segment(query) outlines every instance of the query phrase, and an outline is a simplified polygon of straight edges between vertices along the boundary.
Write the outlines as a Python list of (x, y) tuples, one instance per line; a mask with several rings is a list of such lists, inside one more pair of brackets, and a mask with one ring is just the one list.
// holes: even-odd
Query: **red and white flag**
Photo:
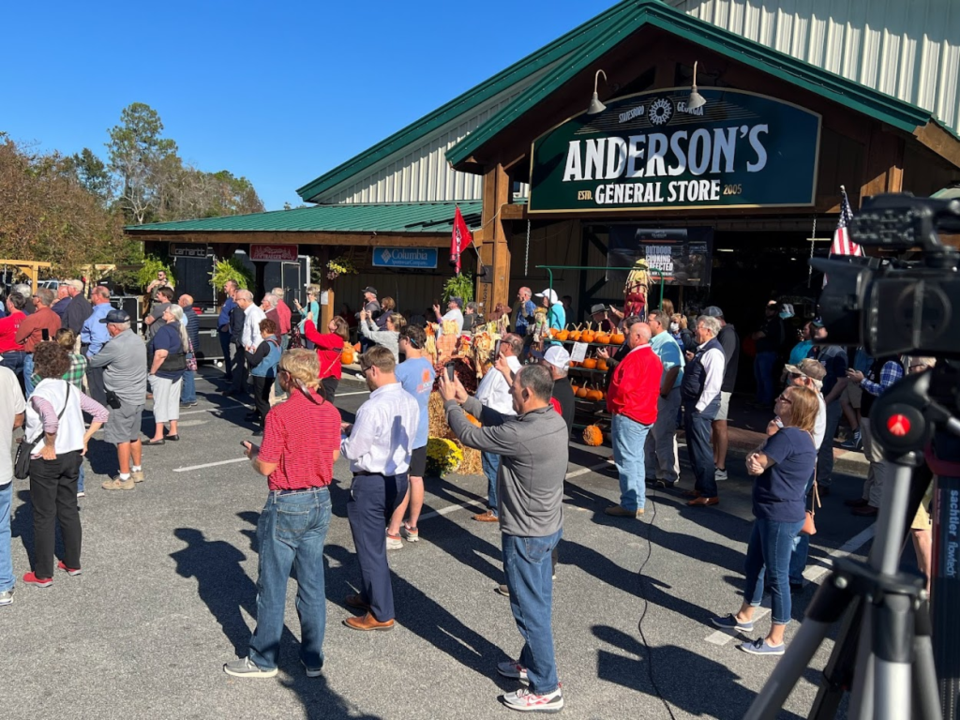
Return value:
[[(845, 188), (841, 186), (842, 199), (841, 204), (841, 210), (837, 228), (835, 231), (829, 253), (830, 256), (842, 255), (863, 256), (862, 247), (851, 239), (848, 226), (853, 217), (851, 208)], [(827, 278), (825, 274), (823, 285), (827, 285)]]
[(465, 222), (459, 207), (457, 205), (453, 226), (450, 253), (450, 263), (455, 269), (458, 276), (461, 271), (461, 255), (469, 246), (473, 240), (472, 236)]

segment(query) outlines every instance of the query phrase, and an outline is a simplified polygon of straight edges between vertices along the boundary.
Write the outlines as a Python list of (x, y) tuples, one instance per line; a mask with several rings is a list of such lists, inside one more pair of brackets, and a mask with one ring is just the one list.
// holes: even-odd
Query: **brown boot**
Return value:
[(604, 514), (609, 516), (620, 517), (640, 518), (644, 513), (644, 509), (638, 509), (634, 511), (626, 509), (619, 505), (614, 505), (604, 509)]
[(719, 505), (719, 497), (705, 497), (701, 496), (687, 502), (687, 505), (693, 507), (701, 507)]
[(473, 516), (473, 520), (481, 522), (498, 522), (499, 520), (498, 516), (494, 514), (492, 510), (488, 510), (487, 512), (479, 514)]
[(369, 603), (364, 602), (360, 594), (352, 594), (347, 596), (344, 601), (348, 607), (360, 610), (369, 611), (370, 607)]
[(349, 628), (362, 631), (388, 631), (393, 629), (395, 620), (391, 619), (384, 622), (379, 621), (368, 611), (364, 616), (347, 618), (342, 622)]

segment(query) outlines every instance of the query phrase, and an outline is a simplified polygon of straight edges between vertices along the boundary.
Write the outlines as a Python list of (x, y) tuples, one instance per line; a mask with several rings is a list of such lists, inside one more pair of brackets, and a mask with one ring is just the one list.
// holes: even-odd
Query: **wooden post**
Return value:
[[(322, 294), (324, 291), (327, 295), (327, 305), (320, 304), (320, 315), (318, 329), (321, 332), (326, 332), (326, 329), (335, 314), (335, 296), (333, 282), (327, 278), (327, 264), (331, 257), (331, 251), (329, 246), (325, 246), (320, 249), (317, 258), (319, 265), (318, 269), (323, 278), (319, 284)], [(323, 298), (317, 298), (318, 302)]]
[(881, 193), (903, 191), (904, 140), (891, 132), (885, 131), (876, 125), (872, 130), (865, 157), (860, 194), (861, 204), (864, 198)]
[(487, 170), (484, 176), (482, 222), (482, 230), (479, 234), (478, 245), (482, 262), (487, 269), (488, 276), (485, 282), (477, 280), (477, 301), (483, 304), (482, 312), (489, 315), (499, 302), (509, 306), (510, 290), (509, 286), (511, 255), (500, 209), (509, 202), (512, 183), (501, 165), (497, 164)]

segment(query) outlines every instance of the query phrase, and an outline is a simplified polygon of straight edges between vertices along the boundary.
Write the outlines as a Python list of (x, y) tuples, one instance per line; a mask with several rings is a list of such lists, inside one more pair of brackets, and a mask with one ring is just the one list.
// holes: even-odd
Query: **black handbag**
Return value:
[[(14, 478), (22, 480), (28, 478), (31, 458), (31, 450), (43, 434), (42, 425), (40, 431), (36, 437), (29, 441), (24, 437), (18, 446), (14, 464)], [(63, 408), (57, 416), (58, 422), (62, 417), (68, 404), (72, 385), (67, 381), (67, 391)]]

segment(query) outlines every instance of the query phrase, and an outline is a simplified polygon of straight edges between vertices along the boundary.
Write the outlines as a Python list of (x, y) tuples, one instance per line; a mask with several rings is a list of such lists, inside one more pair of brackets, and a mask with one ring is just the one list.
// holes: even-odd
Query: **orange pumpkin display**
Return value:
[(586, 387), (579, 387), (575, 393), (578, 398), (586, 398), (587, 392), (587, 391)]
[(578, 391), (580, 389), (578, 385), (571, 383), (571, 390), (575, 396)]
[(625, 341), (625, 335), (619, 332), (615, 332), (615, 333), (611, 335), (610, 343), (617, 345), (622, 345)]
[(597, 359), (596, 369), (604, 371), (608, 370), (608, 366), (606, 360), (602, 359)]
[(590, 324), (588, 323), (587, 329), (581, 332), (580, 341), (583, 342), (590, 343), (594, 342), (596, 334), (592, 329)]
[(600, 446), (603, 442), (603, 433), (599, 426), (595, 425), (589, 425), (583, 429), (583, 439), (586, 444), (590, 446)]
[(597, 366), (597, 358), (585, 358), (582, 364), (584, 368), (591, 369), (595, 369)]
[(556, 337), (559, 341), (563, 342), (568, 340), (569, 334), (569, 330), (563, 329), (554, 333), (554, 337)]
[(355, 356), (354, 349), (351, 345), (347, 344), (343, 348), (341, 355), (341, 363), (344, 365), (350, 365), (354, 363)]
[(603, 392), (598, 389), (594, 388), (587, 391), (586, 398), (588, 401), (598, 402), (602, 400), (604, 396)]
[(577, 325), (574, 329), (569, 332), (569, 340), (576, 342), (580, 341), (581, 334), (580, 325)]
[(598, 332), (595, 337), (595, 342), (600, 344), (605, 345), (610, 343), (611, 338), (609, 334), (605, 332)]

